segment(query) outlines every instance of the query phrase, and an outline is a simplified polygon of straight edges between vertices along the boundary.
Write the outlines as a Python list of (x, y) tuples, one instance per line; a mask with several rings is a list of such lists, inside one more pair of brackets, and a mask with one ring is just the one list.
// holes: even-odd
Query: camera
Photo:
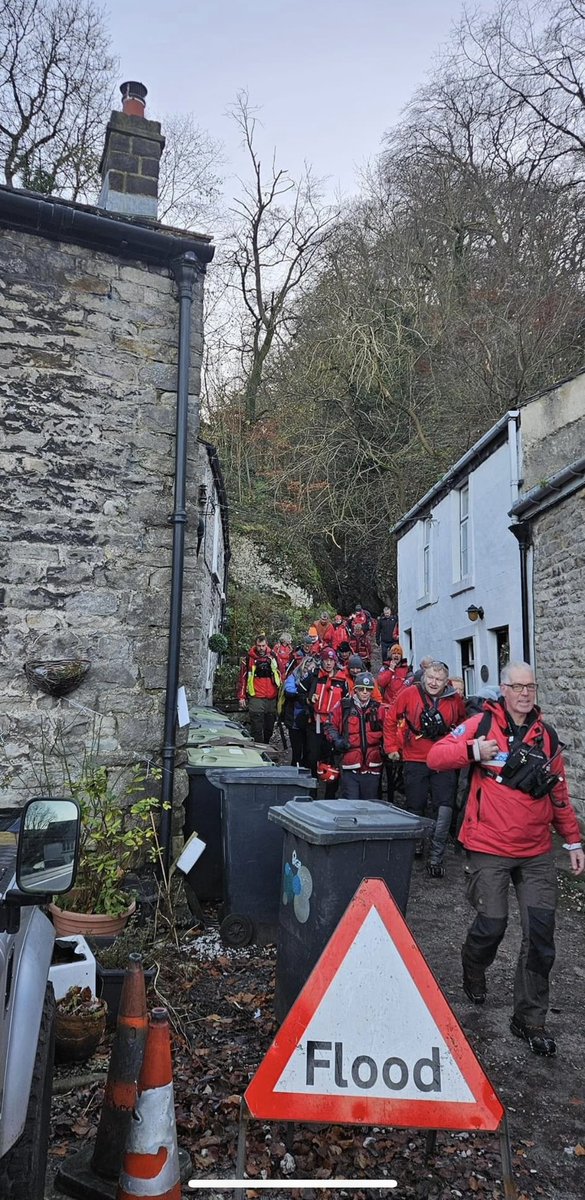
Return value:
[(425, 710), (421, 715), (420, 723), (422, 736), (430, 740), (438, 740), (446, 735), (449, 731), (447, 726), (440, 712), (438, 711)]

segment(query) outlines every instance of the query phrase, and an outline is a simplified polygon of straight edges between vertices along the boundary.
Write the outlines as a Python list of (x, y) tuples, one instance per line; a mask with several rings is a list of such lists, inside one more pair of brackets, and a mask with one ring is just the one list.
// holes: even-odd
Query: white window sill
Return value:
[(450, 595), (453, 597), (463, 592), (471, 590), (475, 587), (475, 581), (470, 575), (464, 579), (454, 582)]
[(416, 601), (416, 609), (420, 610), (432, 605), (435, 602), (429, 594), (425, 596), (421, 597)]

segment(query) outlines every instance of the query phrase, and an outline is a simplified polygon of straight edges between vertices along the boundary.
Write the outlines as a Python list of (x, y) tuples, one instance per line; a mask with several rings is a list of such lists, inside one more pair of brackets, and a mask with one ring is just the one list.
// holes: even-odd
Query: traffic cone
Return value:
[(144, 1055), (148, 1026), (144, 975), (141, 955), (131, 953), (124, 978), (103, 1103), (90, 1167), (103, 1178), (118, 1180), (129, 1130), (137, 1097), (137, 1086)]
[(116, 1200), (133, 1200), (146, 1195), (151, 1200), (181, 1200), (180, 1172), (175, 1120), (170, 1037), (167, 1009), (155, 1008), (150, 1015), (146, 1044), (138, 1088), (138, 1100), (132, 1119), (118, 1185)]

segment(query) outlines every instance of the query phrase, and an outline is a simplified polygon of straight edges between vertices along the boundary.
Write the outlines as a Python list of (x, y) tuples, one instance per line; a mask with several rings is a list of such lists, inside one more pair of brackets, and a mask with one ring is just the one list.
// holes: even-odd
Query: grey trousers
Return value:
[(523, 935), (514, 983), (514, 1016), (529, 1026), (538, 1027), (545, 1024), (549, 1001), (549, 977), (555, 958), (554, 932), (557, 889), (556, 874), (552, 853), (526, 858), (509, 858), (467, 850), (467, 898), (478, 914), (468, 932), (462, 953), (464, 964), (486, 968), (492, 963), (507, 926), (509, 889), (512, 882), (518, 901)]
[(254, 697), (248, 697), (248, 707), (251, 730), (255, 741), (269, 744), (277, 714), (277, 704), (276, 699), (266, 699)]

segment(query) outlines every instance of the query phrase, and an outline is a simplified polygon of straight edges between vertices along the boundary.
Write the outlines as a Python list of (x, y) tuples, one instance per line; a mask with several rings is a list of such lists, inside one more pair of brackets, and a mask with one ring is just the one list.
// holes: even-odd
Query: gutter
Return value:
[(203, 267), (210, 262), (215, 250), (209, 237), (202, 235), (182, 234), (178, 231), (117, 217), (95, 208), (0, 186), (0, 225), (56, 240), (85, 245), (118, 256), (159, 265), (167, 264), (185, 254), (193, 254)]
[[(503, 440), (504, 433), (509, 430), (511, 422), (517, 423), (519, 415), (519, 410), (515, 409), (507, 412), (484, 434), (414, 506), (393, 526), (390, 532), (396, 535), (406, 531), (405, 527), (413, 523), (420, 518), (421, 513), (431, 505), (441, 494), (448, 491), (457, 477), (468, 471), (474, 461), (483, 457), (485, 451), (500, 439)], [(497, 448), (494, 444), (490, 453)]]
[(585, 455), (571, 465), (562, 469), (549, 479), (533, 488), (512, 506), (508, 515), (515, 518), (529, 521), (551, 508), (580, 489), (585, 485)]

